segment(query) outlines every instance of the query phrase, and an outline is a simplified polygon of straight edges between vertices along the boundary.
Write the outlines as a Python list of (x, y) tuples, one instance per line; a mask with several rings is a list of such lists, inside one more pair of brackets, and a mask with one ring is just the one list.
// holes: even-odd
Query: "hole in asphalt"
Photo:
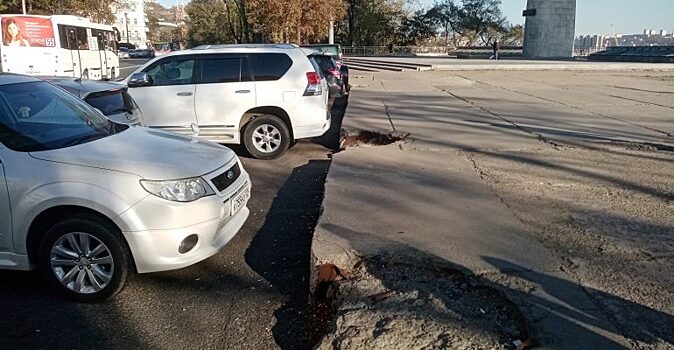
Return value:
[(342, 129), (342, 133), (340, 149), (344, 149), (348, 147), (356, 147), (360, 145), (364, 145), (383, 146), (403, 141), (407, 138), (409, 134), (396, 132), (382, 133), (374, 131), (362, 130)]

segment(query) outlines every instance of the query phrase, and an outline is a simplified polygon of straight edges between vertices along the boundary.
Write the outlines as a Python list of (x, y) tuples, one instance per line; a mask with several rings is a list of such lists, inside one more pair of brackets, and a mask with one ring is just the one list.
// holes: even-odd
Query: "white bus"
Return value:
[(85, 18), (65, 15), (44, 16), (22, 15), (0, 15), (0, 36), (2, 40), (0, 47), (0, 72), (6, 72), (33, 75), (52, 76), (68, 76), (99, 80), (104, 79), (115, 79), (119, 74), (119, 61), (116, 48), (116, 34), (112, 26), (94, 23)]

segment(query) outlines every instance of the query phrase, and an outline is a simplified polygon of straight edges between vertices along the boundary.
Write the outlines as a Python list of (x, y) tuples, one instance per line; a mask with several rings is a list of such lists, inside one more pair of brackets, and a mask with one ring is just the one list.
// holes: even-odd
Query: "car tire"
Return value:
[(283, 155), (290, 145), (290, 133), (285, 122), (278, 117), (273, 115), (260, 115), (255, 117), (246, 124), (242, 133), (244, 147), (252, 157), (259, 159), (275, 159)]
[(92, 215), (80, 215), (65, 219), (55, 224), (46, 232), (41, 241), (39, 249), (38, 264), (45, 281), (50, 288), (61, 295), (80, 302), (87, 302), (100, 300), (108, 298), (121, 291), (130, 271), (130, 259), (120, 233), (116, 228)]

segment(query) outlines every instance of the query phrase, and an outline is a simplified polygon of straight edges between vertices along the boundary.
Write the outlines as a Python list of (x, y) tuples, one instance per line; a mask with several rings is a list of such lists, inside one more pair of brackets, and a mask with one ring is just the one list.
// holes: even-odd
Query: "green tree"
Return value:
[(426, 12), (419, 10), (410, 16), (402, 20), (401, 23), (396, 40), (396, 44), (401, 46), (412, 45), (416, 45), (420, 44), (424, 41), (436, 37), (436, 24), (433, 17)]
[(228, 16), (230, 10), (223, 0), (193, 0), (187, 5), (186, 10), (189, 17), (187, 42), (191, 46), (196, 46), (204, 44), (221, 44), (234, 43), (235, 39), (229, 26)]
[(406, 18), (403, 0), (348, 0), (347, 22), (346, 25), (339, 25), (340, 31), (339, 36), (346, 45), (368, 46), (381, 45), (388, 45), (394, 42), (395, 35), (401, 24), (401, 19)]
[(487, 45), (507, 32), (508, 28), (508, 24), (501, 10), (501, 0), (462, 0), (460, 4), (452, 0), (443, 0), (431, 8), (427, 13), (435, 22), (438, 27), (443, 31), (448, 45), (451, 37), (455, 46), (461, 43), (472, 45)]
[(159, 22), (168, 21), (170, 14), (169, 10), (158, 3), (153, 1), (145, 1), (145, 12), (148, 19), (148, 26), (149, 34), (148, 39), (154, 43), (159, 42), (169, 41), (170, 37), (170, 32), (160, 27)]

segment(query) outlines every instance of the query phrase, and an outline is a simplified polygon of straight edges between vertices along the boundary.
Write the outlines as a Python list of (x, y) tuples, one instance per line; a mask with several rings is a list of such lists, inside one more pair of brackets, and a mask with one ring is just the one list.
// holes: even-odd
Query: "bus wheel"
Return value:
[(88, 70), (85, 69), (82, 74), (81, 77), (83, 79), (89, 79), (89, 77)]

